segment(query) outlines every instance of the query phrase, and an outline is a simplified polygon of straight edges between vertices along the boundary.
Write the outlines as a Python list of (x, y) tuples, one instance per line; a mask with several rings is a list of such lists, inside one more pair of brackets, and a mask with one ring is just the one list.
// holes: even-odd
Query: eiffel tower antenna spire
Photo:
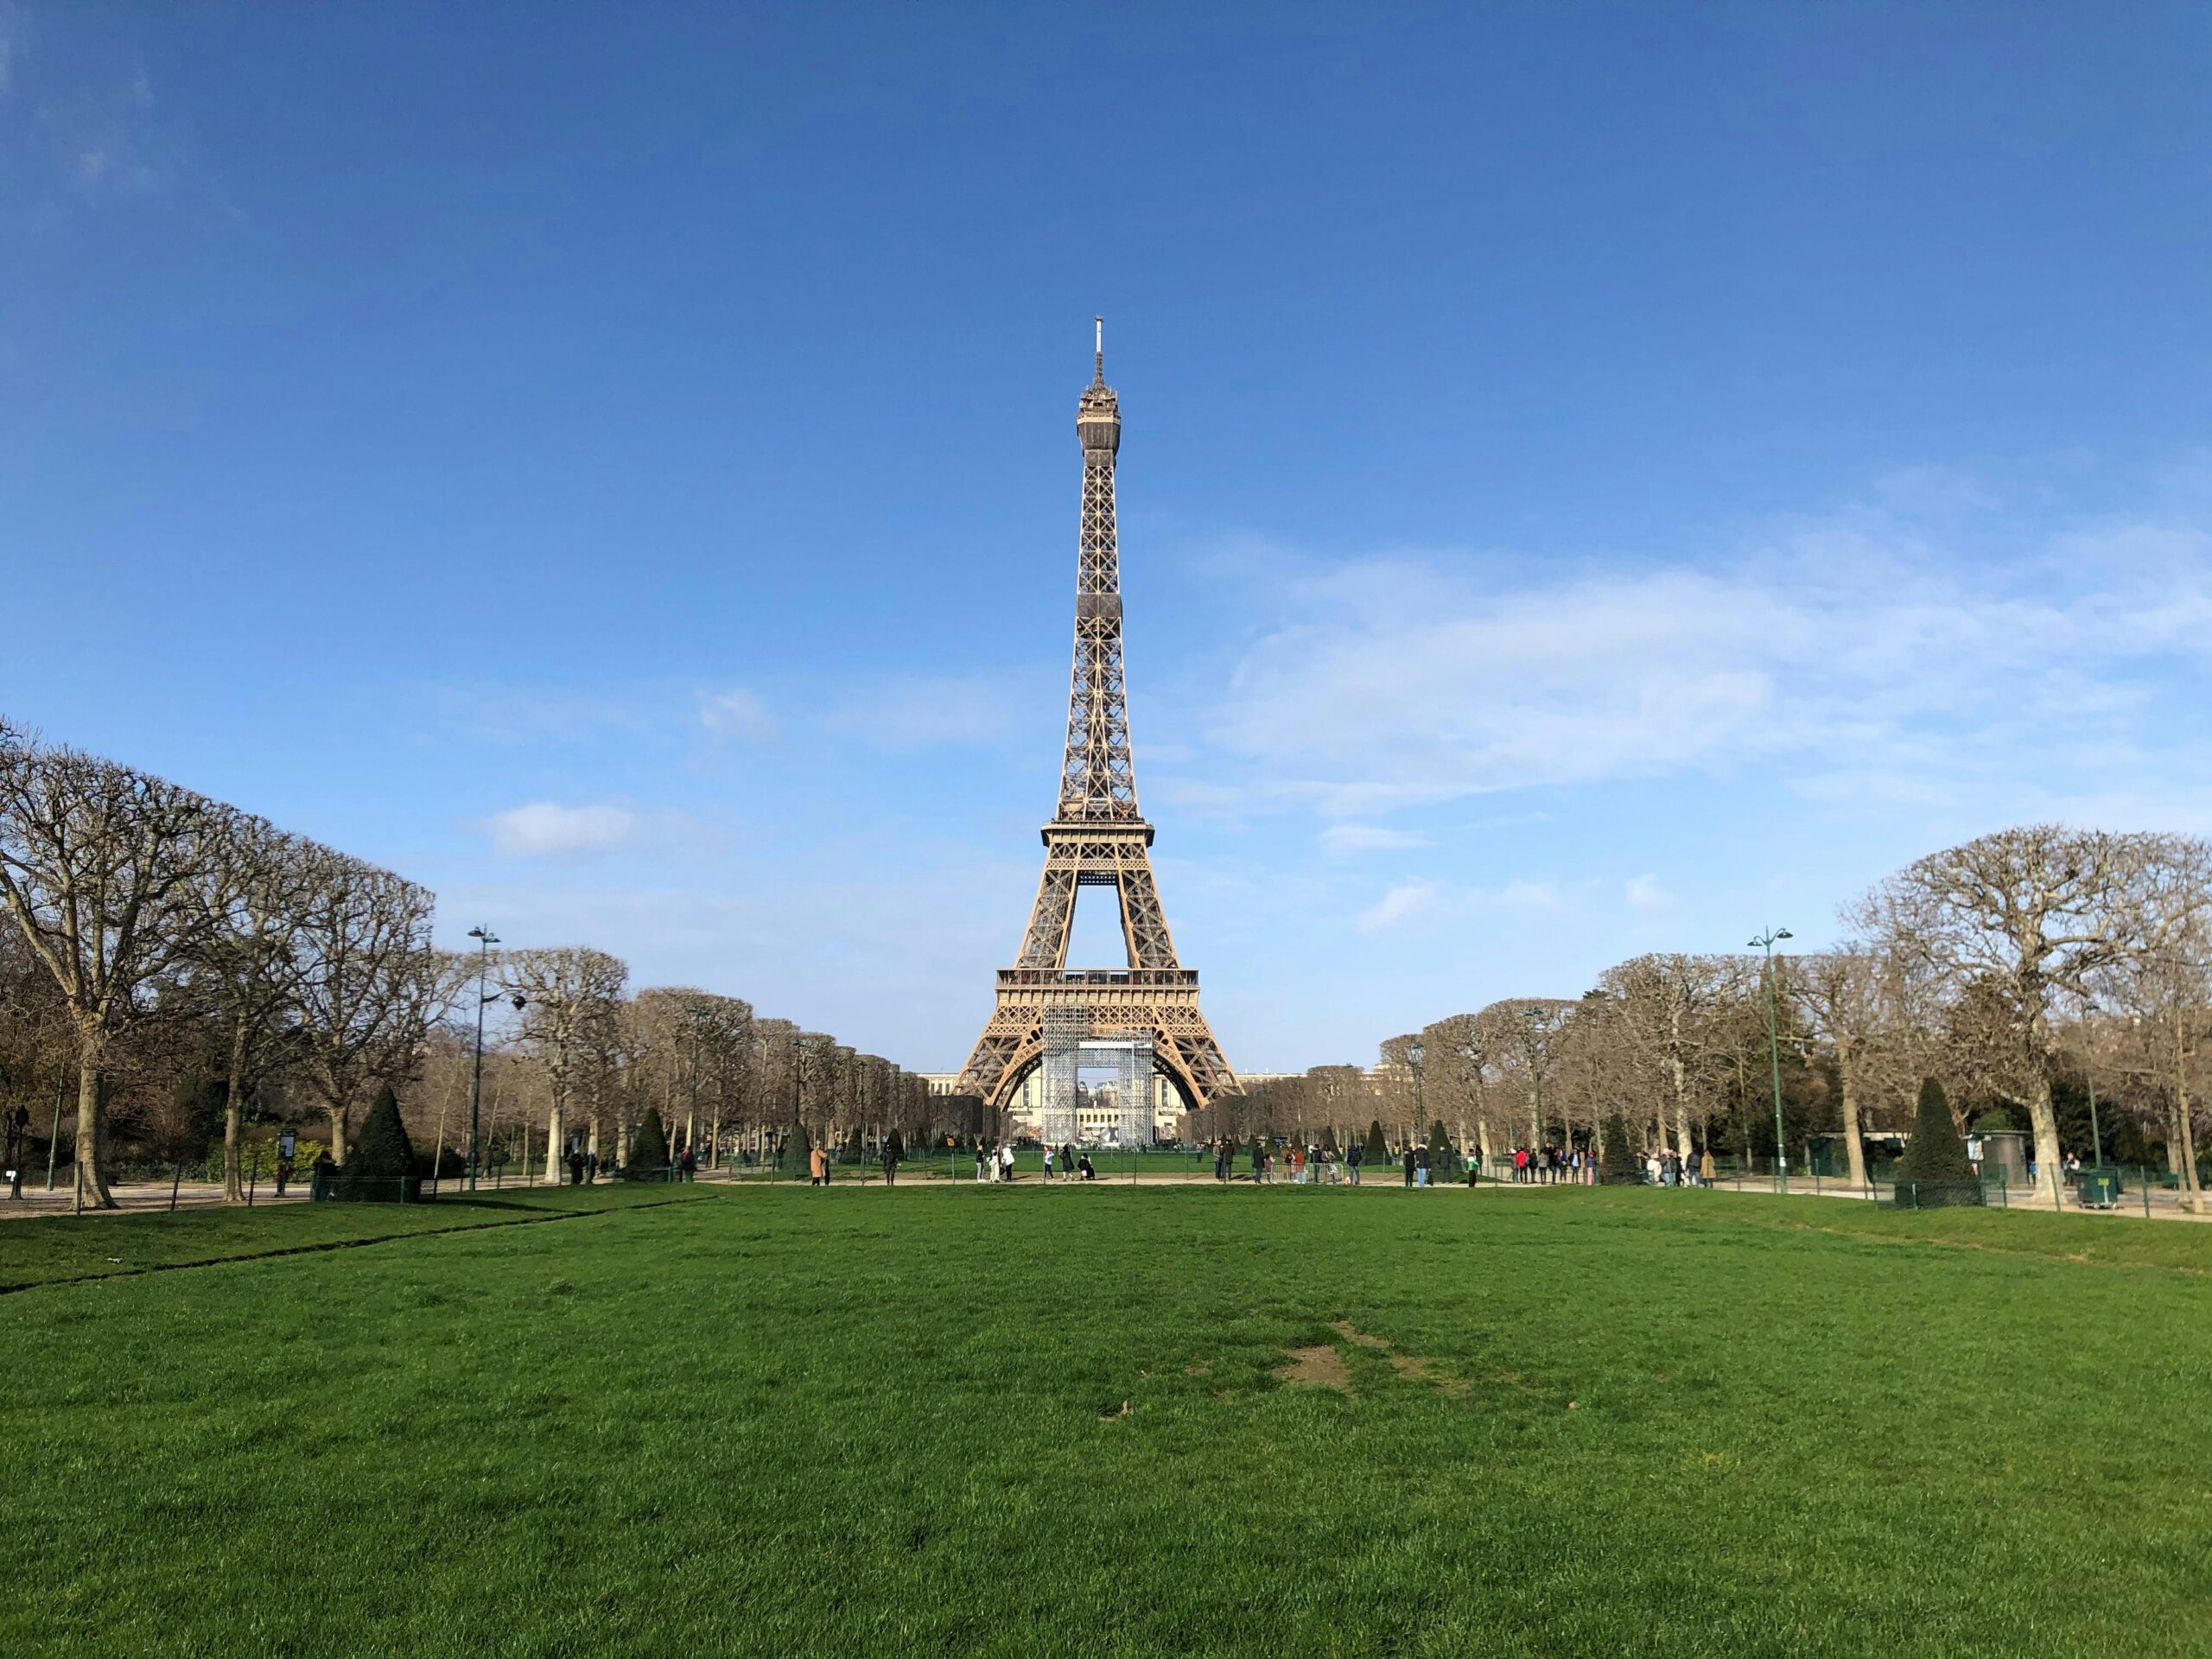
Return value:
[[(1002, 1111), (1045, 1058), (1046, 1014), (1060, 1041), (1077, 1040), (1067, 1033), (1109, 1029), (1149, 1042), (1153, 1061), (1193, 1112), (1239, 1087), (1198, 1006), (1197, 972), (1179, 965), (1147, 855), (1154, 830), (1141, 815), (1135, 783), (1124, 674), (1115, 482), (1122, 424), (1117, 396), (1103, 380), (1103, 319), (1096, 318), (1094, 381), (1079, 395), (1077, 418), (1083, 468), (1073, 657), (1065, 741), (1056, 811), (1040, 832), (1048, 856), (1015, 968), (1000, 971), (996, 1007), (963, 1070), (963, 1080), (992, 1109)], [(1128, 959), (1125, 969), (1067, 969), (1066, 957), (1077, 887), (1109, 887), (1116, 891)]]

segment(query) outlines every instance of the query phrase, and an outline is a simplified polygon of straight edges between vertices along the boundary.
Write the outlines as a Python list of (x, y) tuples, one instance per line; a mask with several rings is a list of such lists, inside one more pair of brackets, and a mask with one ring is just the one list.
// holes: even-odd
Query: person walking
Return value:
[(1001, 1144), (1000, 1151), (1000, 1160), (1002, 1181), (1012, 1183), (1015, 1178), (1015, 1154), (1012, 1143), (1008, 1141)]
[(1700, 1185), (1709, 1188), (1713, 1185), (1717, 1173), (1714, 1159), (1708, 1143), (1701, 1154), (1699, 1168)]
[(1043, 1179), (1049, 1183), (1053, 1179), (1055, 1150), (1048, 1144), (1044, 1147), (1042, 1160)]
[(1431, 1169), (1430, 1153), (1425, 1146), (1416, 1150), (1414, 1167), (1415, 1186), (1426, 1188), (1430, 1185)]
[(582, 1185), (584, 1159), (581, 1152), (572, 1149), (566, 1160), (572, 1186)]
[(1089, 1154), (1086, 1151), (1080, 1154), (1077, 1168), (1079, 1179), (1084, 1181), (1090, 1181), (1096, 1179), (1096, 1171)]
[(820, 1145), (811, 1147), (809, 1152), (810, 1185), (818, 1187), (827, 1185), (828, 1173), (827, 1154)]
[(1409, 1144), (1402, 1153), (1403, 1185), (1409, 1189), (1415, 1185), (1415, 1152)]
[(1364, 1156), (1364, 1147), (1363, 1143), (1355, 1141), (1347, 1151), (1345, 1156), (1346, 1178), (1351, 1185), (1360, 1185), (1362, 1166)]

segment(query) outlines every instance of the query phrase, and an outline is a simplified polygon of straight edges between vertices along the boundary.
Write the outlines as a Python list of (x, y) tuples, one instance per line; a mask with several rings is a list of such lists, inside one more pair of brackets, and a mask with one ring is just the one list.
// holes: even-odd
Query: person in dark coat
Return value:
[(1408, 1146), (1402, 1154), (1403, 1184), (1409, 1188), (1415, 1184), (1416, 1154), (1413, 1147)]

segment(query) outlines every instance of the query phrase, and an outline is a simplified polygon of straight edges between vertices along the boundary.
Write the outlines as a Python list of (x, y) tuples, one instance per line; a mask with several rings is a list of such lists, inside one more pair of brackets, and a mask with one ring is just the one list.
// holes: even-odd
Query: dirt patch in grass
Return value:
[(1285, 1363), (1276, 1368), (1273, 1375), (1287, 1383), (1322, 1387), (1349, 1393), (1350, 1377), (1342, 1354), (1333, 1343), (1288, 1350)]
[(1430, 1359), (1398, 1351), (1385, 1338), (1359, 1331), (1347, 1320), (1337, 1320), (1331, 1326), (1345, 1340), (1385, 1357), (1396, 1375), (1409, 1381), (1424, 1383), (1448, 1394), (1457, 1395), (1467, 1393), (1470, 1385), (1465, 1381), (1440, 1374)]

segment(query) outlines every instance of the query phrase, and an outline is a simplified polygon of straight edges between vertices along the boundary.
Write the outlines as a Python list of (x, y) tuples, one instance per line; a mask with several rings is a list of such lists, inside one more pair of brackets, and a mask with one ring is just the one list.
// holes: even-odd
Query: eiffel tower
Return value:
[[(1066, 741), (1056, 815), (1040, 831), (1046, 859), (1015, 967), (997, 971), (996, 1004), (963, 1071), (960, 1088), (1002, 1110), (1043, 1058), (1047, 1014), (1060, 1033), (1076, 1024), (1102, 1035), (1133, 1033), (1149, 1037), (1154, 1068), (1167, 1077), (1191, 1111), (1239, 1088), (1198, 1006), (1198, 971), (1179, 965), (1148, 857), (1154, 829), (1140, 815), (1134, 778), (1124, 680), (1114, 474), (1122, 428), (1116, 393), (1103, 383), (1102, 320), (1098, 321), (1094, 379), (1080, 396), (1076, 422), (1084, 461), (1073, 662)], [(1110, 886), (1117, 893), (1128, 963), (1122, 969), (1068, 969), (1065, 956), (1078, 887)]]

